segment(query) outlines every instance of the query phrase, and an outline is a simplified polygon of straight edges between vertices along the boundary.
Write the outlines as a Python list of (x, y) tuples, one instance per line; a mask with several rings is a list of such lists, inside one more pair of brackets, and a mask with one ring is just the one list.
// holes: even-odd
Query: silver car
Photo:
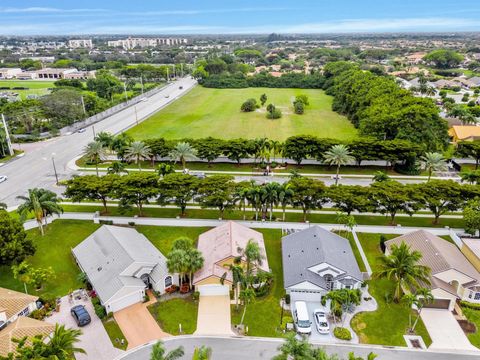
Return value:
[(4, 182), (9, 178), (7, 176), (0, 176), (0, 183)]
[(315, 309), (313, 313), (315, 324), (317, 329), (320, 334), (329, 334), (330, 330), (328, 322), (325, 311), (322, 309)]

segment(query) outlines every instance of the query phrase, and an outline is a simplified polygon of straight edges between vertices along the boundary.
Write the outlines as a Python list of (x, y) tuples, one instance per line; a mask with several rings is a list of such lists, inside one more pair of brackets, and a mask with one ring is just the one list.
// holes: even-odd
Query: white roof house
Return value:
[(146, 288), (151, 287), (162, 294), (165, 289), (174, 284), (178, 284), (178, 277), (168, 273), (165, 256), (142, 234), (131, 228), (104, 225), (75, 247), (72, 252), (80, 268), (86, 274), (107, 312), (115, 312), (136, 303), (143, 301)]

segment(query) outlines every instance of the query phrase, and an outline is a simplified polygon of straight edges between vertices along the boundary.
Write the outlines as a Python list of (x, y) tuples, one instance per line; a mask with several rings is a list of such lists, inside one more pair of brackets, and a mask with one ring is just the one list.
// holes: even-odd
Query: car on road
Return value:
[(73, 307), (72, 307), (70, 311), (78, 326), (81, 327), (87, 325), (91, 322), (91, 318), (90, 315), (86, 309), (84, 305), (77, 305)]
[(326, 312), (322, 309), (315, 309), (313, 313), (313, 315), (315, 323), (317, 329), (320, 334), (329, 334), (330, 329), (326, 315)]
[(169, 98), (171, 96), (169, 95), (165, 95), (165, 98)]
[(144, 98), (139, 99), (144, 102), (149, 100), (148, 99), (147, 97), (142, 97)]
[(4, 182), (9, 178), (7, 176), (0, 176), (0, 183)]
[(182, 90), (183, 88), (183, 86), (179, 86), (179, 89)]
[(80, 129), (76, 132), (79, 133), (83, 133), (87, 130), (84, 128)]

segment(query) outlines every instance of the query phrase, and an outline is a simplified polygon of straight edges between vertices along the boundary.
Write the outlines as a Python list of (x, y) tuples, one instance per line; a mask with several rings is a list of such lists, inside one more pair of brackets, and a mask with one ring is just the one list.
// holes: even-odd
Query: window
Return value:
[(173, 282), (172, 276), (167, 276), (165, 279), (165, 288), (167, 288), (171, 286), (172, 286)]
[(326, 283), (326, 288), (329, 292), (330, 291), (334, 289), (334, 283), (333, 276), (329, 274), (326, 274), (324, 277), (324, 279)]
[(20, 316), (27, 316), (29, 313), (29, 309), (28, 307), (24, 309), (17, 315)]
[(480, 292), (476, 292), (474, 298), (474, 300), (480, 300)]
[(349, 285), (346, 285), (345, 288), (346, 289), (350, 289), (353, 288)]

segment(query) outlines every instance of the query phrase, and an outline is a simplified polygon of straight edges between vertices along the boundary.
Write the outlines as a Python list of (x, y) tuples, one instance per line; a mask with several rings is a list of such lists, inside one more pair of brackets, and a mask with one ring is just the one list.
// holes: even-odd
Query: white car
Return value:
[(0, 183), (4, 182), (9, 178), (7, 176), (0, 176)]
[(83, 133), (87, 130), (84, 128), (80, 129), (76, 132), (79, 133)]
[(320, 334), (329, 334), (330, 330), (328, 322), (325, 311), (322, 309), (315, 309), (313, 313), (313, 315), (315, 323), (317, 329)]

